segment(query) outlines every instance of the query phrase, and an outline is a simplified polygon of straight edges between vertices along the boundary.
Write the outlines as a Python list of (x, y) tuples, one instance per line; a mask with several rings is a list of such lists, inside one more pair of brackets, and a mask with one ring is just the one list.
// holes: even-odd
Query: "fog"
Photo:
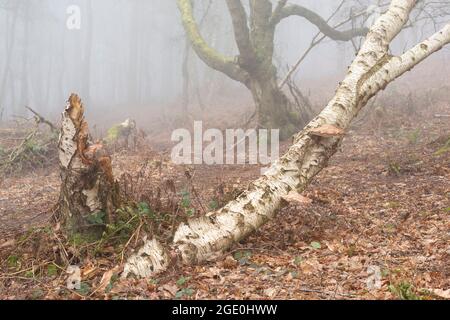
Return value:
[[(70, 92), (80, 93), (91, 115), (109, 122), (117, 121), (127, 116), (137, 117), (141, 122), (143, 115), (152, 121), (162, 113), (170, 114), (179, 110), (183, 92), (183, 63), (185, 55), (185, 37), (175, 0), (0, 0), (0, 106), (3, 110), (2, 118), (7, 119), (13, 116), (26, 114), (25, 105), (29, 106), (53, 119), (57, 119)], [(242, 85), (207, 67), (196, 56), (194, 52), (189, 53), (189, 103), (194, 107), (199, 105), (206, 106), (203, 112), (216, 108), (247, 106), (252, 104), (250, 95)], [(319, 47), (315, 48), (300, 67), (295, 78), (304, 90), (310, 92), (311, 96), (325, 98), (321, 93), (324, 87), (330, 92), (341, 78), (355, 53), (353, 44), (326, 40)], [(277, 28), (275, 62), (282, 77), (308, 47), (318, 29), (304, 19), (293, 17), (281, 23)], [(202, 34), (214, 48), (227, 55), (236, 55), (237, 50), (233, 40), (230, 17), (222, 0), (213, 0), (210, 8), (208, 0), (196, 1), (197, 22), (202, 20)], [(432, 33), (440, 25), (437, 21), (437, 25), (420, 23), (402, 33), (392, 48), (393, 53), (399, 53)], [(450, 72), (448, 64), (450, 55), (448, 50), (443, 50), (420, 67), (428, 77), (438, 81), (448, 81)], [(332, 14), (341, 1), (332, 0), (299, 0), (293, 1), (306, 6), (326, 18)], [(71, 5), (80, 7), (81, 24), (79, 29), (70, 30), (67, 26)], [(437, 71), (426, 68), (437, 61), (442, 67)], [(341, 22), (345, 15), (332, 19), (336, 23)], [(366, 4), (373, 1), (358, 1)], [(203, 15), (208, 7), (208, 15)]]

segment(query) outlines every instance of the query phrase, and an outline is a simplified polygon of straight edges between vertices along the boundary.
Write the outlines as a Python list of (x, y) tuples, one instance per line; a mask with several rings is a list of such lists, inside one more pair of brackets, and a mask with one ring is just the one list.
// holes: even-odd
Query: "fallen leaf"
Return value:
[(230, 255), (226, 257), (226, 258), (223, 262), (223, 267), (226, 269), (233, 269), (238, 266), (238, 262)]
[(93, 275), (95, 275), (96, 272), (99, 271), (97, 267), (93, 266), (89, 267), (86, 267), (86, 269), (83, 269), (82, 274), (83, 278), (87, 278)]
[(97, 291), (104, 291), (110, 282), (112, 277), (117, 270), (118, 270), (118, 267), (116, 267), (112, 269), (105, 272), (102, 277), (100, 281), (100, 283), (96, 290)]
[(169, 284), (166, 284), (159, 288), (163, 291), (165, 291), (169, 293), (173, 296), (175, 296), (179, 289), (178, 286)]
[(450, 289), (446, 290), (438, 289), (430, 289), (429, 291), (438, 296), (445, 299), (450, 299)]
[(14, 239), (9, 239), (11, 240), (8, 240), (5, 242), (1, 244), (0, 243), (0, 248), (4, 248), (14, 246), (16, 242)]
[(303, 274), (308, 275), (319, 273), (321, 270), (322, 272), (323, 267), (316, 258), (305, 261), (300, 264), (300, 270), (301, 270)]
[(264, 290), (264, 294), (270, 298), (274, 298), (278, 292), (278, 290), (274, 288), (269, 288)]

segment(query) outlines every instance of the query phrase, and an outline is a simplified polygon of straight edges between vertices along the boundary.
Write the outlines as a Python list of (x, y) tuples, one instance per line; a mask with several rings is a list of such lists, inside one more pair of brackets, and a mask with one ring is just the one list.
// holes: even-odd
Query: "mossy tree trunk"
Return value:
[(92, 143), (89, 138), (88, 125), (84, 118), (84, 108), (80, 98), (75, 94), (71, 94), (67, 106), (62, 115), (62, 123), (58, 148), (59, 152), (61, 183), (59, 210), (56, 218), (61, 223), (67, 234), (72, 235), (76, 233), (97, 237), (102, 233), (106, 224), (114, 222), (114, 215), (115, 209), (119, 203), (119, 195), (118, 188), (113, 176), (110, 157), (102, 145)]
[(278, 88), (277, 83), (274, 78), (261, 81), (257, 80), (251, 80), (251, 91), (256, 108), (256, 122), (258, 128), (273, 129), (280, 129), (280, 138), (283, 140), (290, 137), (293, 133), (297, 132), (299, 127), (302, 127), (307, 124), (310, 114), (308, 113), (300, 113), (297, 107), (293, 105), (291, 101), (282, 90)]

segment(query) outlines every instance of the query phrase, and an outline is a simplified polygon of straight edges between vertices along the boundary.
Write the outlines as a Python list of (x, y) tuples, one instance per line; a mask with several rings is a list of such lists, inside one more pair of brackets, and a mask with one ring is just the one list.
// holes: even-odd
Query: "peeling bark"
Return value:
[[(102, 145), (93, 143), (89, 141), (88, 125), (84, 118), (84, 108), (80, 98), (75, 94), (71, 94), (67, 106), (62, 115), (62, 122), (58, 148), (59, 152), (61, 183), (59, 206), (59, 211), (56, 217), (58, 221), (62, 223), (69, 234), (78, 233), (88, 233), (95, 234), (103, 229), (105, 223), (112, 223), (114, 210), (119, 200), (118, 193), (118, 188), (114, 180), (110, 158)], [(93, 214), (101, 216), (104, 224), (95, 224), (91, 223)]]
[[(149, 277), (158, 272), (163, 271), (168, 267), (170, 259), (164, 247), (157, 241), (153, 239), (145, 242), (144, 246), (135, 254), (130, 257), (127, 261), (122, 274), (122, 278), (126, 278), (130, 274), (140, 275), (142, 277)], [(149, 264), (148, 262), (152, 262)]]
[[(416, 0), (393, 0), (387, 12), (378, 19), (371, 29), (360, 51), (349, 69), (347, 76), (340, 84), (334, 97), (319, 115), (314, 119), (299, 133), (295, 136), (293, 145), (289, 149), (262, 177), (250, 184), (247, 190), (220, 210), (209, 213), (203, 217), (189, 220), (187, 224), (181, 224), (175, 234), (173, 244), (164, 251), (155, 250), (151, 253), (138, 253), (133, 259), (139, 258), (139, 268), (128, 268), (134, 275), (147, 277), (154, 274), (151, 270), (164, 270), (156, 267), (169, 263), (169, 257), (174, 261), (173, 254), (186, 264), (193, 264), (219, 257), (236, 242), (240, 241), (275, 217), (278, 209), (287, 203), (286, 198), (292, 192), (301, 193), (321, 170), (326, 167), (329, 159), (337, 151), (346, 130), (358, 113), (376, 93), (382, 90), (391, 82), (437, 51), (450, 42), (450, 24), (420, 44), (398, 57), (393, 57), (388, 54), (389, 45), (406, 23), (410, 13), (416, 4)], [(157, 266), (153, 261), (159, 261)]]

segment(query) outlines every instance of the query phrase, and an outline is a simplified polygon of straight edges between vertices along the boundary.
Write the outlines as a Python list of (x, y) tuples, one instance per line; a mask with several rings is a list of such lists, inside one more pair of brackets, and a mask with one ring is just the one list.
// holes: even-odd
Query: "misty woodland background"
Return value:
[[(260, 166), (241, 165), (211, 166), (177, 166), (170, 162), (171, 132), (178, 128), (191, 128), (194, 120), (202, 120), (210, 128), (250, 128), (248, 122), (255, 108), (250, 92), (241, 84), (206, 66), (188, 45), (176, 1), (145, 0), (0, 0), (0, 166), (0, 299), (289, 299), (450, 299), (450, 50), (445, 48), (393, 83), (369, 103), (347, 133), (341, 149), (303, 194), (305, 201), (283, 208), (274, 222), (268, 224), (214, 262), (173, 268), (157, 277), (140, 280), (119, 278), (120, 267), (128, 255), (141, 245), (143, 237), (157, 234), (160, 239), (172, 239), (177, 224), (217, 209), (240, 194), (250, 182), (259, 176)], [(57, 144), (61, 114), (72, 91), (78, 93), (86, 108), (85, 114), (93, 140), (111, 139), (111, 128), (129, 118), (136, 121), (136, 139), (127, 146), (113, 139), (109, 144), (114, 175), (127, 202), (119, 210), (119, 221), (98, 240), (65, 236), (51, 218), (57, 210), (61, 180), (58, 163)], [(326, 39), (309, 53), (291, 79), (306, 98), (314, 114), (318, 114), (332, 97), (362, 41), (358, 38), (354, 41), (342, 42)], [(274, 62), (281, 80), (309, 46), (317, 31), (315, 26), (298, 17), (282, 22), (276, 30)], [(237, 53), (231, 21), (224, 1), (196, 1), (195, 12), (202, 34), (211, 46), (230, 57)], [(391, 46), (392, 54), (398, 54), (422, 40), (448, 21), (450, 13), (432, 22), (426, 19), (404, 30)], [(321, 0), (289, 1), (303, 5), (326, 18), (334, 12), (341, 1)], [(74, 4), (81, 8), (81, 30), (68, 30), (66, 7)], [(72, 290), (66, 287), (67, 268), (75, 264), (81, 269), (81, 288)], [(349, 1), (332, 22), (346, 20), (352, 7), (365, 7), (371, 1)], [(282, 141), (281, 152), (288, 150), (291, 140)], [(379, 285), (374, 285), (373, 276), (379, 277)]]

